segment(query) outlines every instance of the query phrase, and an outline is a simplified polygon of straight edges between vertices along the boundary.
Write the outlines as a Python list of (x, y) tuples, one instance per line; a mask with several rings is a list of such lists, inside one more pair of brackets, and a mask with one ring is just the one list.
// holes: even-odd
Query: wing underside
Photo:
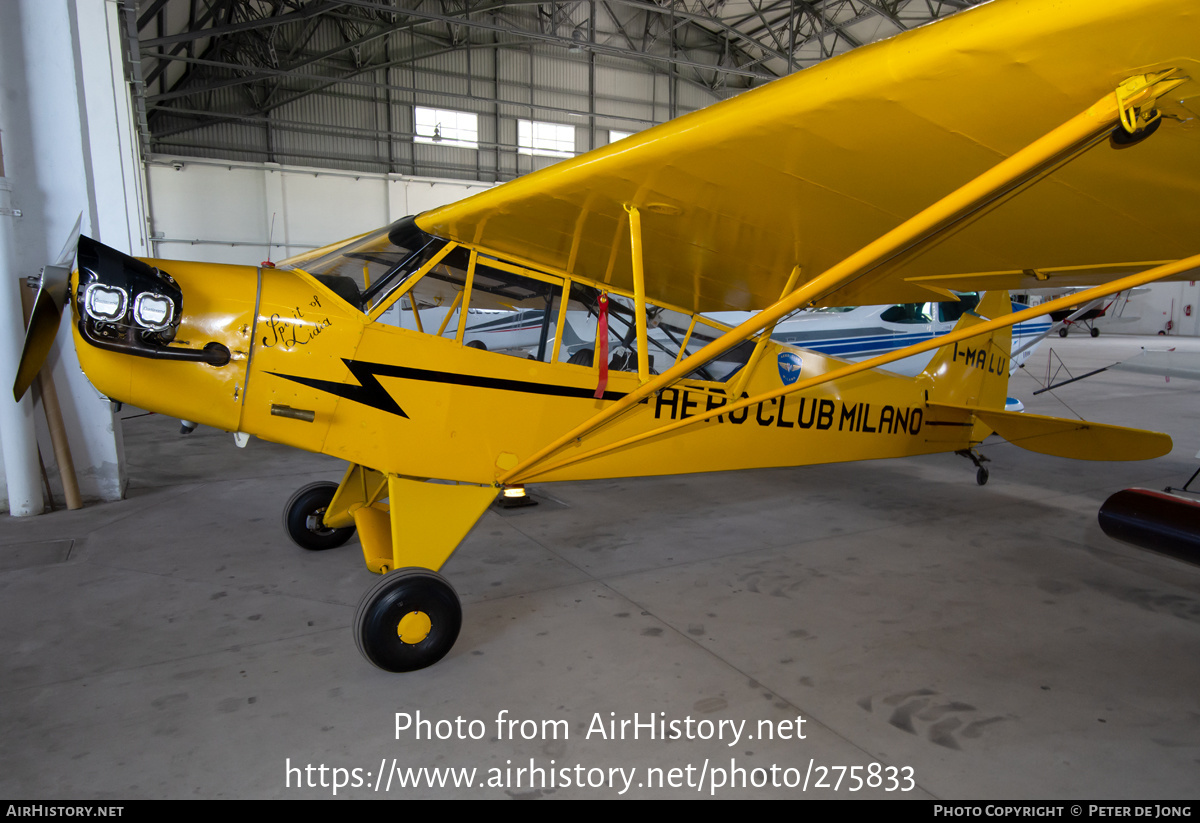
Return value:
[(1200, 121), (1200, 52), (1200, 6), (1188, 0), (1063, 0), (1001, 0), (855, 51), (769, 85), (422, 216), (417, 223), (432, 233), (559, 272), (632, 291), (628, 204), (641, 211), (647, 299), (693, 311), (762, 309), (776, 300), (795, 265), (810, 279), (1089, 106), (1133, 75), (1170, 70), (1185, 81), (1157, 102), (1163, 117), (1156, 133), (1140, 144), (1116, 151), (1105, 139), (1066, 165), (838, 288), (819, 296), (819, 306), (923, 301), (947, 289), (1024, 288), (1095, 283), (1195, 253), (1195, 227), (1200, 224)]

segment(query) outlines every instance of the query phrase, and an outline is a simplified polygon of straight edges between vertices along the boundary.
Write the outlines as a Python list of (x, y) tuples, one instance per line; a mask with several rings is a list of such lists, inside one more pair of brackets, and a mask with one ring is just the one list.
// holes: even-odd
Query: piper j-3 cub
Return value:
[[(1085, 459), (1141, 459), (1163, 455), (1172, 445), (1165, 434), (1004, 411), (1012, 324), (1165, 277), (1195, 277), (1200, 248), (1200, 6), (1190, 0), (1001, 0), (845, 55), (607, 147), (272, 269), (136, 259), (80, 237), (76, 263), (46, 268), (15, 392), (22, 394), (43, 358), (59, 312), (69, 302), (80, 363), (97, 389), (110, 398), (219, 428), (337, 456), (351, 464), (340, 482), (299, 490), (286, 509), (287, 531), (306, 549), (340, 545), (357, 529), (368, 569), (383, 575), (362, 600), (353, 630), (366, 659), (390, 672), (424, 668), (448, 653), (462, 624), (458, 596), (437, 571), (501, 490), (522, 483), (799, 465), (945, 452), (970, 454), (990, 431), (1036, 452)], [(802, 307), (945, 301), (970, 290), (988, 294), (944, 336), (855, 364), (770, 341), (775, 322)], [(536, 329), (536, 344), (500, 353), (467, 346), (463, 336), (480, 309)], [(1098, 284), (1102, 286), (1014, 314), (1005, 290)], [(877, 368), (935, 348), (929, 367), (913, 378)], [(720, 310), (757, 312), (732, 329), (703, 318)]]

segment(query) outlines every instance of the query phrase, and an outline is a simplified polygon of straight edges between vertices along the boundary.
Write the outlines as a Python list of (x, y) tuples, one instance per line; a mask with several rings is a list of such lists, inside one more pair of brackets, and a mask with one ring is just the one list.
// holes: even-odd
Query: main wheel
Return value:
[(323, 524), (322, 518), (337, 490), (338, 484), (321, 480), (298, 489), (285, 506), (283, 520), (285, 529), (292, 540), (300, 547), (312, 551), (320, 551), (338, 547), (346, 543), (354, 534), (354, 527), (330, 528)]
[(985, 485), (988, 481), (989, 477), (989, 472), (987, 468), (983, 466), (980, 466), (977, 471), (977, 484), (981, 486)]
[(358, 607), (354, 625), (356, 643), (363, 656), (374, 665), (388, 672), (406, 672), (428, 667), (446, 655), (455, 643), (461, 627), (462, 613), (458, 595), (446, 579), (431, 570), (420, 568), (406, 568), (390, 572), (366, 592)]
[(1098, 337), (1100, 333), (1098, 328), (1093, 327), (1090, 331), (1090, 335), (1094, 338)]
[(1066, 338), (1068, 335), (1068, 330), (1065, 326), (1059, 329), (1058, 334), (1061, 338)]

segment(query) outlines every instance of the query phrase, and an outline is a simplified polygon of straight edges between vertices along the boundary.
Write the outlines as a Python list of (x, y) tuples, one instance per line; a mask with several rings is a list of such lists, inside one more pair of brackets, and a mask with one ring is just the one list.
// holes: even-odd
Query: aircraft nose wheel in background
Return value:
[(432, 570), (410, 567), (389, 572), (364, 594), (356, 613), (354, 628), (356, 642), (362, 655), (377, 667), (390, 672), (414, 671), (434, 664), (447, 654), (454, 644), (461, 628), (462, 612), (458, 595), (446, 579)]
[(312, 551), (320, 551), (338, 547), (346, 543), (354, 534), (356, 528), (350, 527), (333, 529), (323, 525), (321, 518), (334, 496), (339, 484), (326, 481), (320, 481), (305, 486), (296, 491), (285, 506), (283, 519), (285, 529), (292, 540), (300, 547)]

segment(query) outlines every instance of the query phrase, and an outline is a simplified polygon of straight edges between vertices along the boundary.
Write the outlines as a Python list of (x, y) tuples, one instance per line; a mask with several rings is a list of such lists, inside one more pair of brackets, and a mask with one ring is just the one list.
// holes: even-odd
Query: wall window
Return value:
[(575, 126), (525, 120), (518, 120), (518, 153), (528, 155), (570, 157), (575, 155)]
[(415, 134), (414, 141), (418, 143), (428, 143), (478, 149), (478, 115), (470, 113), (422, 107), (414, 107)]
[(627, 137), (632, 136), (633, 132), (613, 130), (610, 129), (608, 133), (609, 135), (609, 144), (614, 143)]

